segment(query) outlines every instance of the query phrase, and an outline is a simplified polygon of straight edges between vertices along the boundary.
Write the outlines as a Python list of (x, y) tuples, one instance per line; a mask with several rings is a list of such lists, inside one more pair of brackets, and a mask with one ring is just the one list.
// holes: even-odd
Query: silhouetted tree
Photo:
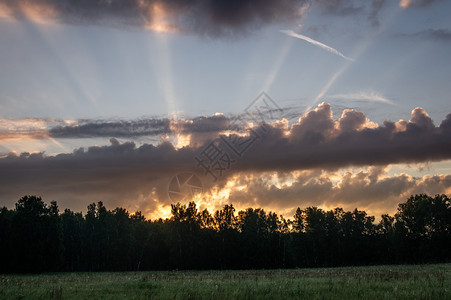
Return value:
[(433, 197), (423, 194), (409, 197), (405, 203), (399, 204), (398, 211), (395, 215), (396, 223), (396, 232), (398, 240), (402, 241), (403, 249), (401, 250), (408, 254), (406, 258), (418, 262), (430, 261), (431, 260), (449, 258), (449, 252), (451, 249), (451, 210), (450, 199), (445, 195), (437, 195)]
[(84, 224), (85, 222), (81, 213), (74, 213), (69, 209), (65, 209), (61, 216), (60, 215), (62, 226), (63, 235), (64, 255), (64, 269), (67, 271), (84, 270), (83, 261), (87, 258), (82, 256), (84, 255), (83, 248), (84, 245), (87, 241), (86, 236), (83, 235)]
[(171, 218), (149, 221), (139, 212), (132, 214), (122, 207), (109, 211), (101, 201), (88, 205), (85, 216), (67, 209), (60, 213), (56, 201), (46, 205), (39, 196), (23, 196), (12, 211), (4, 207), (0, 209), (0, 272), (97, 271), (190, 269), (229, 269), (302, 267), (356, 265), (384, 263), (411, 263), (449, 261), (451, 257), (451, 200), (445, 195), (430, 196), (421, 194), (409, 197), (406, 202), (399, 204), (396, 216), (382, 215), (379, 223), (375, 224), (375, 218), (360, 210), (348, 211), (338, 208), (328, 211), (315, 207), (297, 208), (292, 221), (260, 208), (248, 208), (237, 213), (232, 205), (226, 205), (212, 214), (206, 209), (199, 211), (194, 201), (184, 205), (178, 203), (171, 206)]
[(52, 202), (50, 207), (47, 207), (40, 197), (32, 196), (23, 196), (16, 204), (16, 209), (12, 219), (12, 233), (11, 231), (14, 262), (16, 270), (20, 272), (31, 272), (58, 271), (61, 267), (63, 258), (62, 253), (63, 249), (62, 238), (63, 234), (58, 213), (58, 208), (56, 202)]
[(387, 214), (383, 214), (379, 223), (376, 227), (377, 235), (377, 252), (376, 256), (381, 263), (394, 263), (398, 261), (397, 252), (397, 243), (395, 235), (395, 228), (394, 223), (395, 219)]
[(12, 264), (12, 260), (14, 248), (12, 237), (13, 231), (12, 226), (12, 222), (14, 215), (14, 211), (9, 211), (6, 207), (0, 208), (0, 273), (10, 272), (16, 270), (15, 266)]
[(239, 242), (239, 234), (237, 228), (237, 218), (235, 215), (235, 208), (231, 205), (226, 204), (223, 209), (216, 211), (214, 215), (215, 225), (215, 229), (219, 232), (217, 233), (218, 239), (218, 247), (217, 251), (218, 268), (224, 269), (235, 268), (239, 268), (240, 264), (241, 264), (239, 252), (236, 250), (240, 247)]

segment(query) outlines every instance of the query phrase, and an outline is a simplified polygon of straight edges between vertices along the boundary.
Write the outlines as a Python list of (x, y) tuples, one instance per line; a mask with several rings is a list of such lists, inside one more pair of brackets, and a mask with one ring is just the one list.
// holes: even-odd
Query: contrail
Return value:
[(394, 105), (394, 103), (390, 100), (376, 92), (355, 92), (357, 93), (340, 94), (328, 95), (327, 97), (332, 99), (347, 100), (352, 100), (368, 102), (377, 102), (389, 104)]
[(355, 60), (346, 56), (337, 50), (318, 41), (312, 39), (306, 36), (296, 33), (292, 30), (281, 30), (281, 32), (289, 36), (301, 39), (306, 41), (325, 50), (337, 55), (347, 60), (351, 61), (355, 61)]

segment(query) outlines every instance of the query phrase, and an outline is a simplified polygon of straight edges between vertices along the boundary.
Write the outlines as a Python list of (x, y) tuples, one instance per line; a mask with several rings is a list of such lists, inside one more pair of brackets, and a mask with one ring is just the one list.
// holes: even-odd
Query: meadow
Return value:
[(451, 299), (451, 264), (433, 264), (427, 265), (379, 266), (280, 270), (174, 271), (76, 273), (64, 273), (29, 275), (0, 275), (0, 299), (287, 299), (291, 298), (300, 299)]

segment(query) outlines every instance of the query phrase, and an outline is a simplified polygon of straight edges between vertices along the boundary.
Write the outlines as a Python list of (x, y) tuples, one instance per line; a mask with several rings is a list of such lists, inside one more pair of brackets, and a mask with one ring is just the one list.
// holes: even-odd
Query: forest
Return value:
[(172, 205), (171, 217), (166, 219), (148, 220), (140, 212), (130, 213), (124, 208), (107, 209), (102, 202), (89, 204), (85, 215), (66, 209), (61, 213), (55, 200), (48, 205), (39, 196), (23, 196), (15, 205), (15, 209), (0, 208), (0, 273), (22, 273), (100, 271), (178, 270), (227, 269), (261, 269), (350, 266), (363, 265), (450, 262), (451, 256), (451, 200), (445, 195), (430, 196), (425, 194), (411, 195), (405, 202), (399, 204), (395, 216), (383, 215), (378, 223), (375, 218), (360, 210), (348, 211), (338, 208), (327, 211), (316, 207), (298, 208), (291, 220), (259, 208), (250, 208), (237, 212), (231, 203), (212, 213), (207, 210), (199, 211), (194, 202), (183, 205), (179, 203)]

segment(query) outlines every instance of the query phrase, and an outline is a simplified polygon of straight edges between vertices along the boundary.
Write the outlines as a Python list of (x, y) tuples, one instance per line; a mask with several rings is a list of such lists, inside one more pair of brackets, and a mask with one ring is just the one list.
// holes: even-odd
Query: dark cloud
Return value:
[(104, 137), (119, 137), (117, 138), (125, 137), (129, 138), (143, 136), (161, 135), (170, 132), (170, 119), (144, 119), (146, 120), (122, 121), (101, 121), (89, 120), (81, 121), (76, 124), (53, 127), (49, 131), (49, 136), (56, 138), (81, 138)]
[(221, 114), (211, 116), (206, 116), (189, 119), (152, 118), (133, 120), (100, 120), (86, 119), (75, 121), (71, 121), (40, 119), (22, 119), (16, 120), (0, 119), (0, 140), (22, 139), (71, 138), (100, 138), (104, 137), (127, 138), (131, 139), (139, 137), (147, 137), (178, 134), (191, 134), (199, 137), (217, 137), (219, 133), (227, 129), (238, 129), (240, 124), (230, 124), (230, 118), (236, 118), (241, 116), (235, 116), (227, 117)]
[(31, 2), (26, 0), (0, 0), (0, 6), (11, 15), (16, 18), (31, 18), (36, 14), (51, 18), (68, 23), (82, 23), (111, 26), (146, 27), (157, 30), (179, 31), (186, 33), (194, 33), (213, 36), (220, 36), (246, 32), (247, 30), (261, 26), (278, 22), (289, 22), (299, 18), (299, 9), (307, 0), (192, 0), (188, 1), (184, 0), (92, 0), (88, 1), (70, 0), (36, 0)]
[[(334, 118), (329, 104), (323, 103), (290, 126), (286, 120), (252, 128), (260, 137), (240, 158), (223, 141), (238, 141), (235, 146), (245, 145), (249, 137), (234, 135), (213, 138), (212, 133), (216, 134), (229, 125), (227, 118), (221, 115), (194, 119), (170, 125), (171, 129), (191, 137), (189, 145), (178, 149), (169, 142), (163, 142), (158, 145), (145, 144), (138, 147), (132, 142), (121, 143), (112, 137), (108, 146), (75, 149), (72, 153), (47, 156), (42, 153), (11, 154), (0, 158), (0, 200), (11, 205), (23, 194), (38, 194), (50, 200), (58, 200), (63, 207), (75, 207), (83, 210), (89, 202), (102, 200), (112, 206), (125, 206), (136, 205), (146, 212), (153, 211), (163, 204), (171, 204), (167, 194), (167, 185), (170, 178), (179, 172), (195, 172), (204, 179), (204, 187), (208, 190), (213, 184), (225, 189), (227, 180), (239, 174), (252, 174), (251, 179), (242, 182), (249, 188), (249, 200), (275, 206), (273, 194), (296, 200), (295, 196), (289, 196), (290, 190), (295, 195), (311, 195), (312, 200), (332, 195), (331, 199), (346, 199), (350, 203), (364, 193), (382, 200), (388, 194), (398, 197), (404, 191), (426, 192), (426, 187), (442, 187), (449, 183), (450, 177), (426, 178), (421, 185), (410, 177), (397, 176), (395, 180), (386, 179), (377, 167), (367, 174), (342, 175), (339, 192), (332, 179), (320, 172), (334, 172), (341, 168), (352, 167), (383, 166), (399, 163), (416, 163), (451, 159), (451, 113), (436, 127), (423, 108), (415, 108), (409, 121), (385, 121), (381, 126), (370, 122), (362, 112), (346, 109), (339, 118)], [(200, 157), (208, 163), (202, 155), (212, 139), (223, 153), (228, 152), (233, 162), (215, 184), (194, 157)], [(264, 188), (268, 181), (261, 174), (267, 172), (287, 173), (311, 170), (303, 177), (298, 175), (293, 188), (272, 186)], [(195, 133), (209, 134), (209, 140)], [(358, 190), (358, 186), (365, 186), (364, 190)], [(210, 166), (210, 171), (216, 172), (215, 168)]]
[[(333, 169), (350, 166), (375, 165), (382, 165), (394, 163), (411, 163), (442, 160), (451, 158), (451, 114), (437, 127), (423, 108), (415, 108), (409, 121), (386, 121), (381, 125), (374, 124), (368, 120), (363, 112), (346, 109), (339, 118), (334, 118), (330, 104), (323, 103), (303, 116), (299, 120), (290, 126), (286, 122), (262, 125), (252, 129), (260, 135), (253, 148), (246, 154), (246, 158), (235, 166), (240, 170), (289, 170), (318, 168)], [(224, 140), (242, 140), (244, 144), (247, 137), (239, 136), (247, 132), (241, 126), (233, 127), (229, 119), (223, 115), (184, 120), (154, 119), (123, 122), (89, 122), (81, 125), (59, 126), (50, 130), (49, 135), (55, 138), (72, 137), (101, 137), (132, 138), (138, 135), (150, 135), (173, 134), (190, 135), (189, 149), (194, 153), (207, 146), (206, 141), (216, 140), (224, 148)], [(103, 154), (110, 149), (114, 152), (125, 146), (113, 144), (111, 147), (89, 148), (86, 157), (96, 152)], [(170, 161), (178, 161), (178, 149), (164, 154), (173, 156)], [(233, 129), (231, 136), (219, 138), (224, 131)], [(125, 144), (132, 148), (129, 152), (140, 151), (141, 148), (134, 149), (130, 144)], [(202, 137), (202, 134), (207, 134), (208, 138)]]
[(49, 199), (56, 199), (63, 207), (71, 207), (79, 210), (83, 209), (91, 202), (104, 201), (113, 206), (133, 206), (138, 199), (142, 199), (147, 202), (141, 209), (154, 209), (152, 201), (158, 199), (169, 203), (165, 192), (168, 178), (181, 170), (190, 171), (196, 168), (193, 158), (195, 154), (192, 149), (185, 148), (176, 150), (170, 143), (165, 142), (157, 146), (145, 145), (138, 147), (133, 143), (129, 142), (120, 144), (117, 140), (111, 138), (109, 146), (83, 148), (77, 149), (72, 153), (53, 156), (46, 156), (41, 153), (24, 153), (17, 155), (12, 153), (0, 159), (0, 178), (3, 180), (0, 185), (0, 196), (3, 204), (12, 204), (23, 194), (38, 194)]
[(200, 117), (192, 119), (188, 121), (178, 123), (176, 122), (174, 126), (178, 127), (180, 130), (186, 133), (197, 132), (220, 132), (228, 129), (230, 125), (229, 118), (221, 114), (217, 114), (217, 115), (209, 117), (203, 116), (205, 117)]
[(427, 30), (408, 35), (404, 35), (407, 36), (416, 37), (429, 39), (439, 41), (447, 42), (451, 42), (451, 31), (447, 29), (429, 29)]
[(377, 27), (380, 25), (378, 16), (380, 11), (384, 6), (387, 2), (387, 0), (372, 0), (370, 10), (368, 16), (368, 20), (371, 24), (373, 27)]
[(434, 126), (431, 119), (423, 109), (417, 108), (412, 111), (412, 119), (408, 122), (395, 122), (387, 121), (380, 125), (370, 123), (365, 119), (365, 123), (362, 123), (364, 116), (357, 112), (345, 111), (340, 119), (333, 119), (331, 108), (327, 103), (323, 103), (316, 109), (308, 113), (303, 117), (287, 131), (270, 127), (267, 135), (239, 166), (244, 169), (271, 170), (285, 170), (319, 168), (331, 169), (349, 166), (376, 165), (383, 165), (395, 163), (411, 163), (429, 161), (437, 161), (451, 158), (451, 132), (449, 128), (449, 117), (438, 127)]
[[(379, 13), (385, 6), (389, 2), (386, 0), (356, 1), (354, 0), (319, 0), (317, 1), (309, 1), (314, 5), (315, 5), (323, 12), (330, 15), (345, 17), (357, 17), (362, 16), (367, 18), (367, 19), (373, 27), (379, 27)], [(313, 34), (318, 33), (318, 30), (323, 31), (325, 25), (315, 26), (310, 26), (305, 29), (309, 30)]]
[(335, 15), (345, 16), (358, 14), (365, 10), (365, 4), (361, 2), (357, 2), (352, 0), (318, 0), (313, 2), (317, 4), (321, 7), (328, 13)]
[[(89, 24), (103, 26), (134, 28), (132, 27), (145, 28), (161, 31), (178, 32), (190, 34), (198, 34), (203, 36), (218, 37), (242, 35), (266, 25), (277, 23), (287, 24), (299, 21), (309, 5), (313, 5), (326, 14), (345, 17), (361, 15), (366, 16), (373, 26), (379, 26), (378, 16), (379, 12), (385, 4), (386, 0), (359, 1), (351, 0), (210, 0), (96, 0), (87, 1), (67, 0), (0, 0), (0, 14), (19, 19), (30, 19), (45, 22), (60, 22), (72, 24)], [(425, 6), (435, 1), (428, 0), (416, 1), (415, 6)]]

